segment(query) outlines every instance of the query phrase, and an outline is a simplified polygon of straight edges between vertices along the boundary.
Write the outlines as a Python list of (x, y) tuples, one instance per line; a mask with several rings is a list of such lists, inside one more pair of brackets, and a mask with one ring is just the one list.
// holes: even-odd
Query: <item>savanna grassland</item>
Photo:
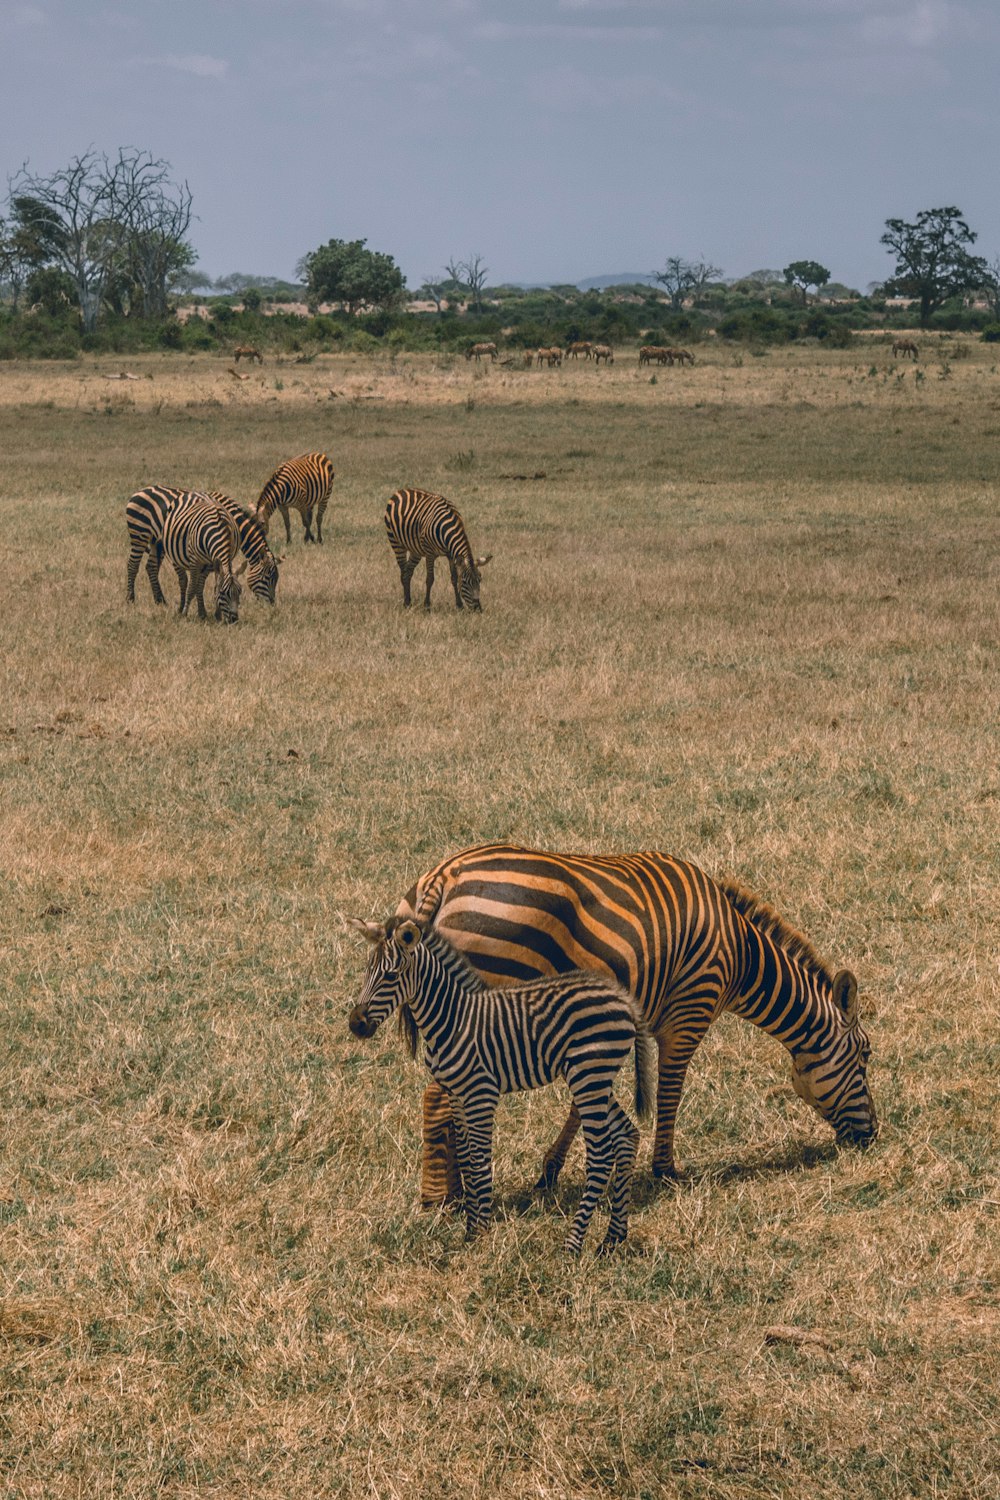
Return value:
[[(702, 345), (694, 369), (648, 372), (621, 350), (612, 370), (521, 371), (418, 356), (268, 364), (237, 382), (220, 359), (176, 356), (100, 362), (0, 366), (0, 599), (2, 603), (0, 1005), (0, 1474), (7, 1497), (485, 1497), (996, 1497), (1000, 1464), (1000, 1267), (997, 578), (1000, 369), (984, 344), (941, 343), (903, 370), (885, 343), (859, 339), (847, 352), (794, 347), (760, 358)], [(783, 1049), (741, 1021), (720, 1021), (696, 1057), (680, 1113), (681, 1185), (653, 1185), (645, 1133), (628, 1246), (607, 1263), (593, 1259), (602, 1213), (578, 1264), (558, 1250), (584, 1178), (579, 1145), (550, 1204), (528, 1192), (567, 1099), (554, 1089), (503, 1103), (496, 1142), (497, 1222), (489, 1238), (466, 1249), (459, 1217), (418, 1211), (420, 1072), (389, 1033), (357, 1043), (345, 1027), (365, 959), (341, 916), (386, 916), (415, 876), (449, 852), (498, 836), (574, 851), (660, 848), (749, 883), (860, 982), (882, 1135), (866, 1155), (836, 1149), (830, 1132), (791, 1092)], [(148, 481), (223, 488), (248, 503), (281, 459), (323, 447), (338, 470), (322, 548), (304, 548), (297, 516), (274, 611), (247, 598), (235, 629), (157, 611), (141, 573), (136, 606), (126, 607), (124, 499)], [(441, 490), (462, 509), (476, 551), (492, 551), (479, 618), (455, 612), (440, 564), (432, 612), (405, 612), (380, 516), (400, 484)]]

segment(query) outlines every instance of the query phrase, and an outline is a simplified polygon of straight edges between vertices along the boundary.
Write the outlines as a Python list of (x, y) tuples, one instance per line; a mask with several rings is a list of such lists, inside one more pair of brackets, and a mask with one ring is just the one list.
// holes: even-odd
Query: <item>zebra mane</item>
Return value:
[(809, 940), (778, 913), (772, 906), (736, 880), (720, 879), (716, 882), (737, 911), (759, 931), (765, 934), (790, 957), (797, 960), (832, 986), (834, 974)]

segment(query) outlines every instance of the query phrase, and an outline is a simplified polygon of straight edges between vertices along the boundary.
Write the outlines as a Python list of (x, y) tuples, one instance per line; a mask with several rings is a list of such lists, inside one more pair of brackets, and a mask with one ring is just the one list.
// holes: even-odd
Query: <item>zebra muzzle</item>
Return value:
[(372, 1022), (363, 1008), (358, 1006), (351, 1011), (348, 1022), (349, 1029), (352, 1034), (360, 1038), (368, 1038), (374, 1035), (378, 1024)]

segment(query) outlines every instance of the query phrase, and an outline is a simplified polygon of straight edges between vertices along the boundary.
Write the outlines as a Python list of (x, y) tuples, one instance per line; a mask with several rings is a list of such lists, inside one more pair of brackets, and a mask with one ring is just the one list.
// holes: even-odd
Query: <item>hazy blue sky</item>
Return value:
[(1000, 197), (998, 193), (1000, 5), (993, 0), (383, 0), (10, 0), (0, 0), (0, 86), (5, 174), (28, 159), (35, 171), (51, 171), (88, 148), (146, 147), (191, 184), (197, 218), (190, 233), (204, 271), (214, 277), (234, 270), (290, 277), (298, 257), (331, 237), (357, 238), (393, 255), (414, 287), (453, 257), (479, 252), (492, 280), (573, 281), (604, 272), (656, 270), (672, 254), (712, 260), (731, 276), (801, 258), (819, 259), (837, 279), (859, 287), (891, 271), (879, 238), (885, 218), (956, 203), (979, 235), (976, 250), (991, 259), (1000, 252)]

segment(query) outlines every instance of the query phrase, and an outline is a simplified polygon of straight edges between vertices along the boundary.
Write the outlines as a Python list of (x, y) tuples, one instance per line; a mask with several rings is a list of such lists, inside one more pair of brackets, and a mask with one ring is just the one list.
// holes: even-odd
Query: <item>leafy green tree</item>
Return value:
[(914, 223), (892, 218), (886, 221), (886, 231), (879, 240), (896, 256), (896, 271), (884, 284), (885, 294), (907, 296), (919, 300), (921, 326), (926, 326), (932, 313), (951, 297), (983, 285), (989, 275), (985, 259), (974, 255), (967, 249), (977, 238), (955, 206), (921, 211)]
[(786, 283), (790, 286), (797, 286), (801, 291), (804, 306), (808, 301), (808, 287), (814, 285), (817, 289), (830, 281), (830, 271), (819, 263), (811, 260), (801, 260), (791, 263), (785, 267), (782, 274)]
[(338, 302), (344, 304), (351, 316), (363, 307), (391, 310), (401, 301), (405, 292), (405, 279), (390, 255), (366, 249), (366, 240), (347, 241), (333, 239), (302, 258), (296, 270), (306, 280), (308, 301), (313, 309), (323, 302)]

